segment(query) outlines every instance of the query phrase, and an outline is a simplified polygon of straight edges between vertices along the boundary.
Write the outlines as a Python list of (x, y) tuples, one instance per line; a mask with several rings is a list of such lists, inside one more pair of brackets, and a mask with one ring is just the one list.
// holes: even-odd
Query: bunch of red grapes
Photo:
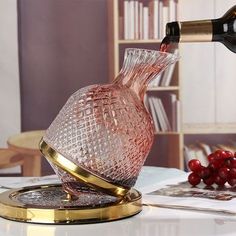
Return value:
[(201, 165), (200, 161), (196, 159), (193, 159), (189, 161), (188, 166), (191, 171), (193, 171), (189, 174), (188, 178), (188, 182), (192, 185), (195, 186), (199, 184), (202, 180), (207, 186), (211, 186), (215, 184), (219, 186), (224, 186), (227, 181), (230, 186), (236, 186), (236, 152), (233, 154), (232, 152), (223, 150), (218, 150), (208, 155), (208, 157), (209, 165), (206, 167)]

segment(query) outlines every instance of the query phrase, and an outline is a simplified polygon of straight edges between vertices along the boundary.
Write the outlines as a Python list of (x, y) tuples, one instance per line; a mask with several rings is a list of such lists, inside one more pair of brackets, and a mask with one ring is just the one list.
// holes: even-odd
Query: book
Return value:
[(146, 93), (144, 96), (144, 104), (147, 110), (150, 111), (150, 106), (148, 96)]
[(200, 148), (202, 148), (203, 151), (206, 156), (210, 155), (212, 152), (210, 146), (208, 144), (201, 142), (198, 143), (198, 144)]
[(154, 37), (154, 1), (150, 1), (148, 5), (149, 11), (149, 39), (153, 39)]
[(130, 30), (129, 35), (129, 39), (135, 39), (135, 2), (134, 0), (130, 0), (129, 5), (130, 3), (129, 14), (129, 32)]
[(180, 106), (180, 102), (181, 101), (177, 100), (175, 102), (175, 109), (174, 113), (176, 116), (175, 121), (176, 119), (176, 125), (175, 130), (176, 132), (180, 132), (181, 128), (181, 124), (180, 111), (181, 107), (180, 109), (181, 104)]
[(139, 2), (139, 39), (143, 39), (143, 3), (141, 2)]
[(141, 37), (145, 40), (149, 39), (149, 8), (146, 6), (144, 6), (143, 9), (143, 37)]
[[(169, 67), (164, 71), (160, 86), (165, 86), (163, 87), (170, 86), (171, 81), (174, 73), (176, 63), (171, 63), (173, 64), (169, 65)], [(175, 56), (176, 54), (177, 56), (178, 52), (177, 48), (174, 52)]]
[(162, 7), (163, 12), (162, 27), (163, 28), (161, 37), (162, 39), (165, 35), (166, 27), (166, 25), (169, 21), (169, 11), (168, 2), (167, 0), (163, 0), (163, 9)]
[(163, 93), (159, 95), (160, 98), (164, 106), (171, 128), (172, 131), (178, 131), (180, 130), (179, 121), (180, 123), (179, 105), (179, 101), (177, 100), (177, 96), (175, 93), (171, 93), (167, 92), (169, 93)]
[(139, 1), (135, 0), (134, 3), (134, 39), (139, 39)]
[(159, 104), (162, 115), (164, 121), (165, 129), (164, 131), (171, 131), (171, 127), (166, 113), (165, 110), (164, 106), (163, 105), (162, 100), (160, 98), (156, 98), (156, 101), (160, 103)]
[(172, 64), (164, 71), (162, 79), (160, 85), (161, 86), (165, 87), (170, 86), (170, 84), (173, 74), (175, 67), (175, 63)]
[(152, 116), (155, 130), (155, 132), (159, 132), (160, 130), (160, 128), (157, 116), (154, 105), (152, 99), (149, 98), (149, 110)]
[(165, 132), (166, 130), (165, 122), (163, 117), (162, 114), (159, 102), (160, 101), (156, 100), (156, 98), (151, 96), (150, 98), (151, 102), (153, 105), (156, 116), (156, 118), (158, 122), (160, 128), (160, 132), (161, 131)]
[(161, 84), (160, 83), (162, 77), (162, 73), (160, 74), (159, 74), (155, 76), (154, 77), (149, 84), (149, 87), (157, 87)]
[(153, 0), (153, 9), (154, 7), (153, 14), (153, 37), (154, 39), (158, 39), (159, 37), (158, 31), (159, 25), (159, 1), (157, 0)]
[(188, 166), (188, 162), (193, 159), (196, 159), (194, 151), (186, 145), (184, 145), (184, 158), (187, 170), (190, 171), (189, 167)]
[(177, 18), (176, 14), (177, 10), (176, 9), (177, 5), (175, 0), (169, 0), (169, 22), (172, 22), (177, 20)]
[(158, 23), (159, 21), (158, 34), (159, 38), (163, 38), (163, 33), (164, 35), (163, 28), (163, 0), (159, 0), (159, 13), (158, 11), (159, 15), (159, 19)]
[(208, 159), (207, 158), (207, 157), (202, 149), (196, 146), (194, 146), (194, 148), (196, 159), (198, 159), (200, 161), (203, 166), (207, 167), (209, 163)]
[(219, 149), (230, 151), (233, 153), (235, 153), (236, 151), (236, 146), (228, 144), (217, 144), (216, 148)]
[(193, 159), (198, 159), (201, 163), (204, 166), (208, 166), (209, 162), (207, 158), (207, 157), (202, 149), (195, 144), (191, 144), (187, 146), (186, 144), (184, 147), (184, 156), (186, 165), (188, 170), (188, 162)]
[(124, 10), (124, 28), (123, 26), (124, 30), (124, 38), (125, 40), (129, 39), (129, 23), (128, 23), (129, 21), (128, 16), (129, 18), (129, 2), (128, 0), (124, 0), (123, 4)]
[(160, 38), (159, 33), (159, 27), (160, 29), (159, 22), (159, 0), (153, 0), (149, 2), (149, 38), (152, 39), (156, 39)]
[(123, 16), (119, 16), (119, 39), (124, 39), (124, 17)]
[(154, 106), (155, 111), (156, 113), (157, 119), (160, 125), (160, 130), (164, 132), (171, 131), (171, 127), (164, 107), (162, 102), (161, 99), (153, 96), (150, 97), (150, 98)]
[(220, 149), (217, 145), (213, 145), (211, 146), (212, 152), (214, 152)]

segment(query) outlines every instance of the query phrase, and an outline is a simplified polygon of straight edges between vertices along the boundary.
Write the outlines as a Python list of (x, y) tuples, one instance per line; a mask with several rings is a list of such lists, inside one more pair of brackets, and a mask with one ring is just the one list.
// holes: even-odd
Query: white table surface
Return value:
[[(25, 235), (30, 236), (91, 236), (121, 236), (125, 235), (130, 236), (193, 236), (215, 236), (219, 235), (224, 236), (236, 236), (236, 217), (231, 216), (203, 213), (192, 211), (177, 210), (149, 207), (144, 207), (142, 212), (135, 216), (122, 220), (106, 223), (89, 224), (79, 225), (49, 225), (37, 224), (23, 223), (11, 221), (0, 218), (0, 236), (21, 236)], [(183, 174), (181, 171), (174, 169), (167, 169), (151, 167), (144, 167), (137, 182), (136, 187), (137, 189), (141, 189), (149, 184), (160, 181), (179, 176)], [(0, 184), (8, 184), (15, 183), (28, 180), (28, 178), (6, 177), (2, 177), (0, 180)]]

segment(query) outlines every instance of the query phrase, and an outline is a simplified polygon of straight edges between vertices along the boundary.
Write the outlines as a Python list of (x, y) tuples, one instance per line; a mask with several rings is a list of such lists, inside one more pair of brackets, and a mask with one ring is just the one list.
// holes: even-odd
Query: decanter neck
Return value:
[(114, 81), (114, 83), (120, 84), (120, 85), (128, 87), (134, 91), (142, 100), (145, 93), (149, 82), (153, 79), (159, 74), (166, 69), (167, 66), (173, 63), (177, 60), (177, 56), (172, 54), (152, 50), (140, 49), (130, 48), (125, 50), (125, 55), (123, 65), (118, 75)]

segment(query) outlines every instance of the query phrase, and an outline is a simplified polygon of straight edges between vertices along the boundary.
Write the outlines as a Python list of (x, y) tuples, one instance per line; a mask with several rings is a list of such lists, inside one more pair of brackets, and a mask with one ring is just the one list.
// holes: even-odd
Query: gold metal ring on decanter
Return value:
[(130, 189), (129, 188), (125, 188), (121, 186), (113, 184), (114, 183), (109, 182), (101, 177), (92, 173), (85, 169), (75, 164), (71, 161), (66, 158), (61, 154), (51, 147), (42, 139), (41, 140), (39, 144), (39, 145), (41, 153), (50, 161), (54, 164), (70, 174), (78, 180), (81, 181), (86, 184), (107, 194), (112, 195), (118, 197), (122, 197), (126, 195)]

